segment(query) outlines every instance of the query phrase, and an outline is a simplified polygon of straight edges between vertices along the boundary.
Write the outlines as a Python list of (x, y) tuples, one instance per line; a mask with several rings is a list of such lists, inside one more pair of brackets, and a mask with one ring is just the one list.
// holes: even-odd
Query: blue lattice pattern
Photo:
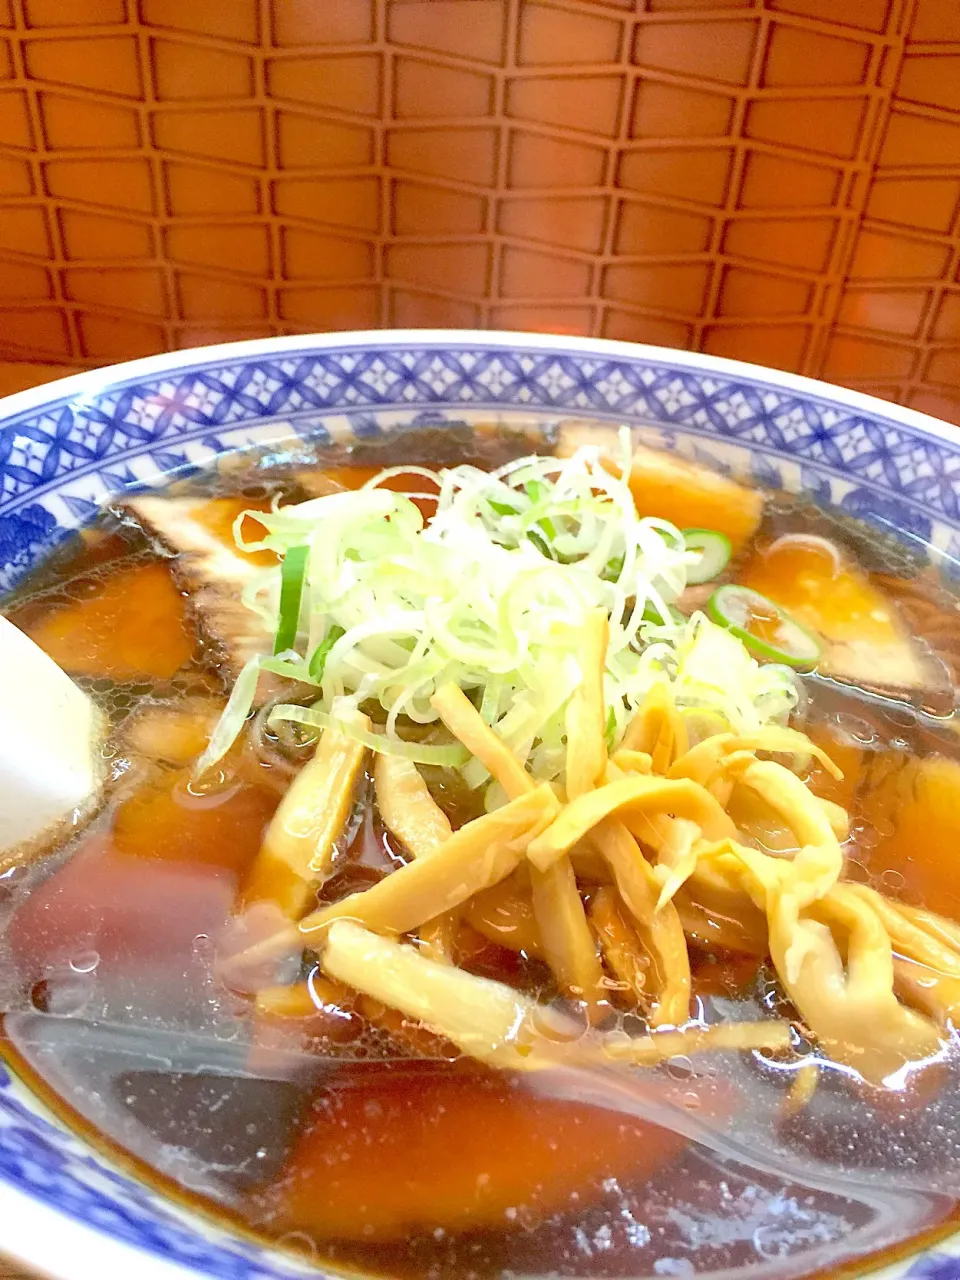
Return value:
[(932, 537), (938, 526), (957, 523), (960, 451), (940, 439), (922, 436), (881, 413), (867, 415), (826, 399), (755, 379), (736, 378), (670, 361), (478, 344), (317, 348), (272, 352), (267, 342), (260, 357), (184, 366), (175, 373), (111, 386), (96, 393), (52, 402), (7, 422), (0, 430), (0, 580), (10, 586), (40, 548), (48, 547), (62, 531), (89, 517), (108, 494), (143, 485), (250, 438), (241, 433), (282, 422), (307, 435), (323, 430), (323, 415), (406, 409), (412, 413), (439, 408), (592, 415), (667, 431), (673, 444), (678, 436), (736, 445), (750, 454), (750, 469), (767, 483), (783, 483), (791, 462), (803, 472), (789, 487), (828, 488), (832, 497), (860, 515), (899, 524), (949, 550), (953, 531)]
[(308, 1269), (284, 1264), (273, 1251), (231, 1237), (216, 1228), (206, 1229), (176, 1213), (162, 1198), (96, 1157), (76, 1139), (39, 1112), (36, 1102), (26, 1094), (0, 1062), (0, 1178), (56, 1210), (130, 1245), (134, 1245), (217, 1280), (302, 1280)]

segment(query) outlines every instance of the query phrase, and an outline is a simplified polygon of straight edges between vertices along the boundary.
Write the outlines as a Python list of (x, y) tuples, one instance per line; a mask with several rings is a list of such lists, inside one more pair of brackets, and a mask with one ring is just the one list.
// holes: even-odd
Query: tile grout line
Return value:
[(282, 322), (280, 318), (280, 285), (283, 280), (281, 224), (273, 214), (273, 202), (275, 182), (278, 172), (276, 128), (276, 112), (267, 90), (267, 57), (273, 46), (272, 11), (271, 0), (259, 0), (257, 10), (260, 37), (259, 47), (254, 53), (254, 100), (259, 106), (264, 168), (259, 180), (261, 217), (265, 216), (269, 259), (267, 289), (267, 323), (276, 335), (282, 334)]
[(32, 173), (33, 197), (44, 202), (43, 213), (53, 257), (47, 267), (53, 291), (52, 304), (59, 306), (68, 344), (67, 358), (83, 358), (83, 350), (77, 318), (74, 309), (68, 305), (65, 271), (68, 261), (58, 210), (47, 188), (45, 164), (48, 154), (39, 97), (39, 90), (27, 72), (24, 45), (21, 36), (29, 29), (23, 0), (12, 0), (11, 9), (17, 38), (11, 41), (11, 54), (15, 79), (22, 81), (34, 146), (29, 162)]
[(373, 242), (373, 276), (377, 291), (377, 304), (379, 323), (382, 327), (389, 327), (393, 319), (393, 297), (388, 278), (389, 243), (395, 234), (396, 220), (396, 194), (395, 179), (390, 171), (388, 160), (390, 129), (395, 125), (395, 54), (389, 43), (387, 0), (375, 0), (375, 19), (374, 46), (379, 50), (380, 60), (379, 95), (379, 117), (375, 130), (376, 155), (374, 159), (377, 178), (378, 226)]
[(165, 316), (161, 323), (164, 333), (166, 350), (174, 350), (177, 325), (182, 322), (174, 267), (166, 253), (167, 193), (165, 189), (162, 152), (154, 145), (152, 111), (157, 105), (154, 81), (154, 72), (149, 35), (140, 20), (140, 0), (127, 0), (129, 16), (135, 24), (134, 36), (136, 43), (143, 97), (136, 107), (140, 126), (142, 155), (149, 169), (153, 207), (150, 225), (156, 264), (165, 298)]
[(770, 19), (762, 0), (758, 0), (756, 33), (745, 85), (737, 93), (727, 135), (733, 142), (731, 162), (722, 206), (717, 208), (707, 252), (713, 265), (701, 303), (701, 314), (693, 322), (693, 346), (698, 350), (703, 350), (710, 326), (718, 318), (725, 273), (723, 245), (730, 216), (739, 209), (749, 150), (745, 130), (751, 100), (750, 95), (758, 86), (765, 66), (769, 36)]
[[(875, 67), (873, 88), (878, 91), (871, 121), (868, 102), (869, 148), (855, 167), (847, 169), (848, 180), (843, 207), (849, 218), (841, 220), (826, 276), (819, 327), (819, 340), (811, 353), (804, 371), (814, 377), (821, 377), (825, 370), (831, 336), (836, 332), (843, 291), (847, 284), (862, 226), (870, 189), (875, 178), (878, 158), (883, 145), (905, 49), (906, 36), (917, 0), (893, 0), (887, 27), (874, 46)], [(897, 57), (896, 69), (891, 70), (888, 63), (891, 57)], [(890, 85), (886, 88), (880, 79), (889, 75)]]
[(499, 230), (503, 198), (509, 187), (513, 135), (507, 107), (509, 86), (517, 68), (520, 28), (523, 18), (523, 0), (506, 0), (500, 65), (493, 73), (493, 122), (496, 133), (496, 154), (492, 185), (489, 189), (486, 212), (486, 237), (488, 246), (486, 296), (475, 300), (481, 325), (488, 327), (495, 309), (505, 306), (508, 300), (504, 297), (504, 257), (507, 245)]
[(621, 49), (620, 64), (623, 69), (620, 110), (617, 131), (608, 151), (608, 164), (602, 245), (594, 268), (591, 284), (595, 308), (594, 332), (596, 336), (605, 336), (612, 307), (604, 292), (609, 267), (617, 260), (616, 246), (620, 228), (622, 212), (628, 202), (622, 198), (624, 193), (617, 183), (623, 155), (632, 137), (633, 123), (641, 81), (641, 74), (633, 63), (633, 53), (639, 16), (635, 13), (625, 15), (621, 32)]

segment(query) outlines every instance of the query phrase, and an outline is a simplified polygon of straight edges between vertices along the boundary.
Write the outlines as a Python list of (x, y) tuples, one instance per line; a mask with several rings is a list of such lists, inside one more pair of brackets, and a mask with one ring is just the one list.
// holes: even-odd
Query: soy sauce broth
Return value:
[[(732, 1120), (750, 1150), (782, 1156), (788, 1173), (717, 1152), (623, 1110), (570, 1099), (463, 1059), (451, 1046), (380, 1007), (328, 1005), (310, 954), (272, 977), (311, 979), (312, 1007), (267, 1014), (225, 978), (217, 957), (238, 893), (297, 757), (281, 749), (266, 759), (234, 751), (215, 786), (194, 786), (189, 768), (223, 699), (218, 649), (203, 638), (175, 560), (123, 518), (109, 515), (6, 602), (5, 611), (94, 693), (111, 717), (111, 782), (103, 812), (72, 844), (0, 874), (0, 998), (4, 1053), (87, 1134), (198, 1206), (325, 1263), (391, 1276), (482, 1277), (507, 1273), (600, 1276), (836, 1274), (859, 1255), (896, 1247), (909, 1235), (945, 1228), (954, 1220), (960, 1189), (960, 1111), (953, 1055), (891, 1090), (865, 1090), (840, 1072), (825, 1072), (813, 1100), (795, 1113), (783, 1103), (793, 1079), (761, 1055), (719, 1055), (701, 1076), (683, 1061), (668, 1064), (662, 1077), (691, 1110)], [(814, 675), (800, 723), (839, 758), (846, 776), (839, 785), (811, 766), (811, 786), (852, 812), (847, 873), (908, 901), (960, 919), (960, 878), (952, 854), (960, 837), (960, 740), (952, 724), (925, 715), (922, 703)], [(779, 538), (801, 529), (838, 540), (867, 584), (893, 599), (892, 613), (925, 641), (938, 676), (951, 689), (960, 650), (957, 603), (912, 554), (847, 520), (777, 496), (754, 543), (732, 563), (729, 577), (749, 581)], [(727, 1016), (762, 1016), (784, 1000), (763, 959), (724, 946), (723, 922), (709, 921), (692, 951), (696, 999)], [(368, 803), (368, 780), (322, 896), (330, 901), (389, 873), (404, 857)], [(464, 924), (459, 941), (463, 966), (549, 998), (552, 980), (544, 965)], [(261, 461), (183, 483), (178, 491), (261, 500), (305, 495), (291, 464)], [(342, 484), (396, 460), (382, 447), (307, 458)], [(477, 458), (472, 438), (443, 437), (444, 461), (491, 465), (531, 445), (491, 433)], [(456, 824), (473, 815), (470, 797), (440, 774), (430, 784)], [(884, 1190), (884, 1174), (914, 1171), (916, 1187), (895, 1195)], [(436, 463), (439, 434), (431, 430), (425, 457)], [(810, 571), (824, 569), (813, 544)]]

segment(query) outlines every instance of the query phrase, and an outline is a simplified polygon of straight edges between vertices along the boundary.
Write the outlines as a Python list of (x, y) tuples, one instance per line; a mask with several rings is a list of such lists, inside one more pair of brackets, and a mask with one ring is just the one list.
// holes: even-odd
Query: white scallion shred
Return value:
[[(453, 680), (475, 701), (483, 716), (541, 779), (561, 779), (564, 761), (566, 703), (581, 678), (578, 655), (580, 629), (588, 612), (602, 606), (611, 620), (605, 687), (615, 743), (655, 682), (668, 681), (681, 710), (708, 712), (733, 729), (748, 732), (784, 720), (798, 699), (795, 675), (785, 668), (759, 665), (737, 638), (699, 614), (686, 621), (670, 607), (686, 586), (687, 567), (695, 561), (678, 531), (664, 520), (639, 517), (627, 482), (630, 444), (626, 440), (623, 475), (610, 474), (594, 448), (583, 448), (567, 459), (531, 455), (488, 473), (467, 464), (433, 473), (421, 467), (391, 468), (358, 489), (254, 514), (267, 533), (256, 543), (241, 543), (239, 518), (234, 535), (247, 551), (310, 545), (297, 646), (279, 659), (253, 659), (243, 670), (200, 766), (209, 767), (229, 749), (251, 709), (261, 668), (309, 681), (310, 661), (319, 644), (324, 655), (314, 707), (278, 706), (271, 715), (318, 727), (335, 722), (348, 732), (361, 703), (378, 702), (387, 722), (368, 745), (424, 762), (461, 764), (457, 749), (405, 743), (396, 724), (401, 717), (425, 726), (439, 719), (429, 700), (440, 686)], [(382, 481), (405, 471), (438, 488), (437, 510), (427, 521), (409, 496), (381, 487)], [(280, 567), (256, 576), (243, 601), (276, 627)], [(472, 786), (487, 780), (479, 761), (469, 761), (464, 771)]]
[(261, 669), (261, 656), (254, 656), (244, 666), (236, 680), (226, 706), (205, 750), (198, 761), (195, 772), (201, 774), (218, 762), (227, 752), (235, 741), (252, 709)]
[(315, 707), (281, 704), (270, 712), (268, 723), (272, 726), (280, 722), (292, 722), (308, 727), (321, 729), (333, 726), (375, 752), (402, 757), (415, 763), (451, 767), (463, 766), (469, 758), (466, 750), (459, 743), (437, 744), (411, 742), (368, 729), (348, 712), (344, 718)]

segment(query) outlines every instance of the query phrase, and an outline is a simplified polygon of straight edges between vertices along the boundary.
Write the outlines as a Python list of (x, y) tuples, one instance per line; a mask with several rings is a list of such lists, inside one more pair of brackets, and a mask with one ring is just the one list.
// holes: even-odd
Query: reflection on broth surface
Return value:
[(853, 522), (638, 449), (625, 476), (619, 441), (584, 454), (581, 424), (537, 442), (518, 432), (422, 432), (295, 459), (246, 458), (111, 511), (6, 602), (5, 611), (109, 712), (111, 773), (98, 816), (66, 845), (0, 868), (3, 1050), (83, 1128), (239, 1224), (323, 1260), (391, 1276), (825, 1274), (952, 1220), (960, 1194), (960, 1116), (953, 1026), (960, 999), (960, 743), (951, 711), (960, 645), (956, 601), (915, 551), (887, 545)]

